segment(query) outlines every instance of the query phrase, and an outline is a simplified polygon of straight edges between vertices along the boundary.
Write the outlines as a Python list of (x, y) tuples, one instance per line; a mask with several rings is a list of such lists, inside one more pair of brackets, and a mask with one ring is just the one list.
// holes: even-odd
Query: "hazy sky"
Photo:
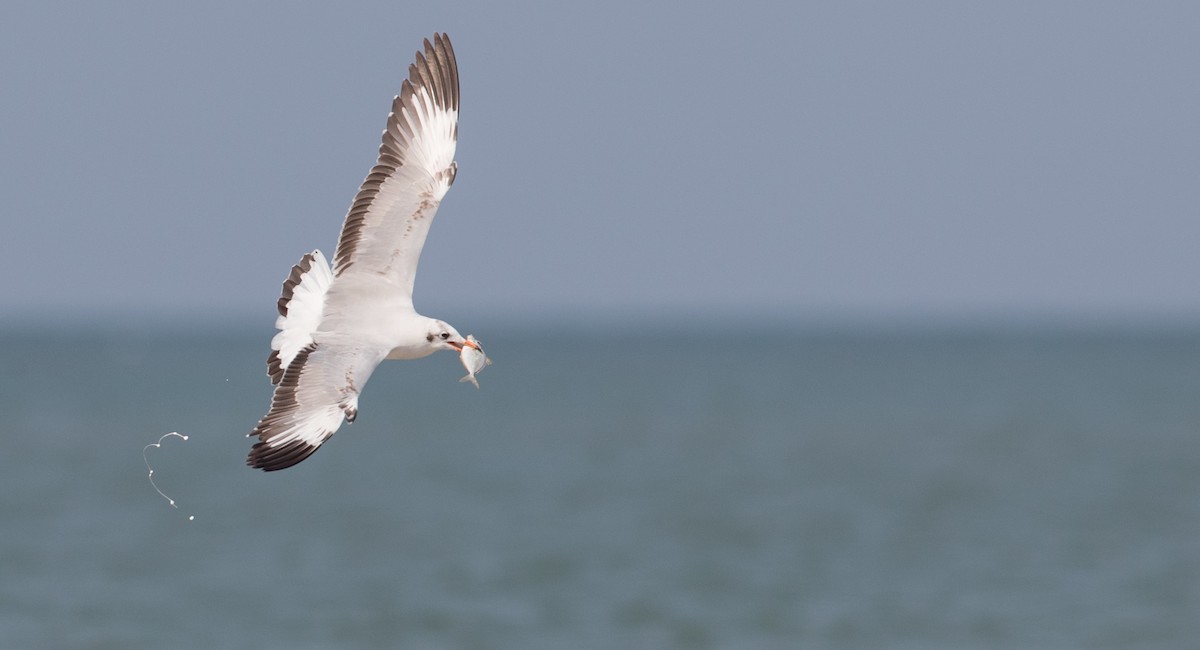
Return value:
[(1189, 2), (846, 2), (810, 3), (496, 2), (183, 3), (11, 2), (0, 4), (0, 210), (7, 281), (0, 283), (2, 316), (141, 314), (272, 320), (280, 283), (301, 255), (316, 246), (331, 255), (344, 213), (374, 159), (389, 104), (424, 36), (448, 31), (459, 59), (462, 93), (457, 183), (443, 203), (423, 256), (416, 297), (420, 311), (456, 322), (502, 317), (664, 312), (714, 315), (998, 317), (1027, 314), (1074, 317), (1200, 316), (1200, 4)]

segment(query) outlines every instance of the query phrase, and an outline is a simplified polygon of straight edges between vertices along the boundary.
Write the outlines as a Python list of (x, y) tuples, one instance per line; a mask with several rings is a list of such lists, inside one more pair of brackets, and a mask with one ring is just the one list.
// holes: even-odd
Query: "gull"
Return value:
[(304, 255), (285, 281), (277, 305), (279, 314), (267, 364), (270, 380), (276, 385), (269, 410), (247, 437), (258, 436), (246, 464), (269, 472), (289, 468), (307, 458), (339, 429), (343, 421), (353, 422), (357, 416), (359, 395), (376, 367), (385, 359), (419, 359), (440, 350), (462, 351), (462, 347), (477, 347), (447, 323), (416, 313), (411, 298), (419, 257), (438, 206), (455, 179), (459, 83), (456, 59), (448, 36), (435, 33), (432, 43), (427, 38), (392, 104), (377, 161), (359, 189), (345, 218), (331, 265), (318, 249)]

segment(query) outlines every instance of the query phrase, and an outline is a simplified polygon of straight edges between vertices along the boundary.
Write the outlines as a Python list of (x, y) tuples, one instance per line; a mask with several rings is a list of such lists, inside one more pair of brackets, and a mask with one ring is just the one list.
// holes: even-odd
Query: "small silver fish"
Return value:
[(466, 344), (462, 346), (460, 353), (460, 360), (468, 374), (458, 381), (463, 382), (471, 382), (478, 390), (479, 384), (475, 376), (485, 367), (493, 362), (486, 355), (481, 345), (473, 335), (468, 335)]

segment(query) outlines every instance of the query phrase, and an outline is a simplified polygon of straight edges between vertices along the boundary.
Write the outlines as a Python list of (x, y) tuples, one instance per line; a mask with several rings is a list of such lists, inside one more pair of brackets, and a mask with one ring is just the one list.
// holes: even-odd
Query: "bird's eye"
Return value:
[(450, 335), (449, 334), (448, 332), (442, 332), (440, 336), (444, 340), (448, 339)]

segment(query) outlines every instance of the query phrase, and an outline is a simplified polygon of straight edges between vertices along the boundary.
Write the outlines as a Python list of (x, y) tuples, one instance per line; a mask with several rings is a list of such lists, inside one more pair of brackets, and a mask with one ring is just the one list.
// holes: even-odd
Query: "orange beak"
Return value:
[(457, 350), (461, 352), (464, 347), (470, 347), (478, 350), (479, 346), (475, 343), (468, 340), (464, 340), (461, 344), (453, 342), (448, 343)]

